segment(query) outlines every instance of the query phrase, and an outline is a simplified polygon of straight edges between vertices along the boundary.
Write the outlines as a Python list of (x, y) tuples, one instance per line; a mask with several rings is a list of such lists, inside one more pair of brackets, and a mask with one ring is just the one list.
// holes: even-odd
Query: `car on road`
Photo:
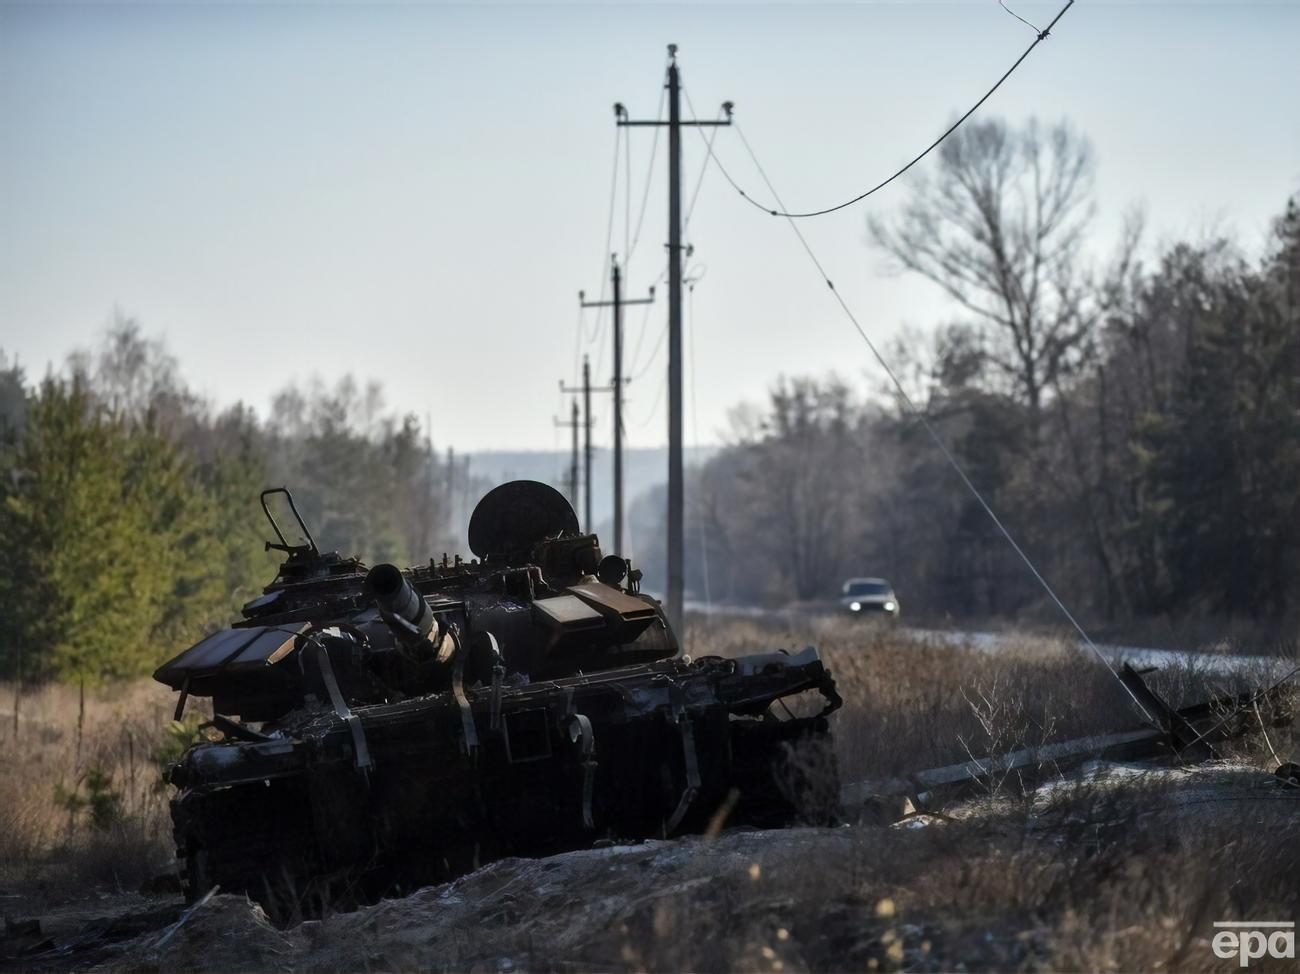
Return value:
[(850, 578), (843, 584), (839, 604), (845, 610), (857, 616), (880, 618), (890, 621), (896, 620), (900, 612), (900, 604), (890, 582), (881, 578)]

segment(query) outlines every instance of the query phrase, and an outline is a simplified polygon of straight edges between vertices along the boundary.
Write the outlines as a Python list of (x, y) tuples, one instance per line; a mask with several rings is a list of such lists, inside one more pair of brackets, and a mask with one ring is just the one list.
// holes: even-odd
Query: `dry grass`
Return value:
[[(26, 911), (81, 898), (100, 890), (135, 890), (140, 884), (173, 866), (166, 794), (159, 781), (160, 767), (154, 756), (165, 746), (174, 700), (167, 689), (144, 680), (95, 689), (53, 685), (26, 690), (16, 702), (12, 685), (0, 684), (0, 884), (11, 908), (18, 899)], [(99, 813), (87, 801), (98, 798)]]
[(1046, 812), (1011, 803), (919, 830), (859, 828), (853, 862), (860, 901), (894, 903), (896, 919), (880, 926), (899, 935), (903, 926), (928, 930), (939, 956), (935, 967), (913, 954), (904, 965), (879, 957), (881, 969), (951, 969), (958, 961), (973, 969), (1190, 971), (1224, 969), (1207, 948), (1213, 921), (1223, 919), (1291, 919), (1300, 907), (1295, 877), (1300, 855), (1281, 839), (1293, 823), (1297, 803), (1276, 791), (1208, 798), (1204, 815), (1175, 810), (1172, 788), (1136, 782), (1113, 790), (1080, 786)]
[[(966, 760), (971, 757), (1085, 735), (1110, 732), (1140, 725), (1138, 714), (1123, 688), (1095, 657), (1077, 649), (1072, 641), (1050, 636), (1006, 635), (996, 653), (839, 616), (797, 616), (785, 621), (694, 617), (688, 620), (686, 644), (693, 655), (731, 655), (817, 645), (846, 703), (833, 722), (841, 773), (847, 780), (874, 779)], [(1248, 671), (1225, 678), (1185, 663), (1147, 677), (1149, 681), (1175, 708), (1219, 694), (1265, 685), (1264, 678)], [(1273, 747), (1294, 747), (1292, 737), (1273, 735)]]

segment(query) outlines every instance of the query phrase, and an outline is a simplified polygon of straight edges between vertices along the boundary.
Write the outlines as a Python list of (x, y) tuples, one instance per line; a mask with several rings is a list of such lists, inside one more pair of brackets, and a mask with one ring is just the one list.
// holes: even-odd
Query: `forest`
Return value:
[[(704, 601), (773, 606), (826, 599), (850, 575), (887, 575), (914, 617), (962, 620), (1044, 616), (1046, 595), (934, 441), (941, 442), (1029, 557), (1082, 619), (1110, 624), (1146, 619), (1237, 619), (1295, 628), (1300, 576), (1300, 204), (1283, 199), (1267, 245), (1258, 254), (1222, 235), (1150, 247), (1136, 211), (1108, 254), (1097, 240), (1093, 149), (1070, 125), (988, 121), (966, 126), (942, 146), (936, 166), (910, 182), (905, 203), (891, 220), (871, 220), (869, 237), (900, 273), (920, 274), (950, 297), (956, 316), (929, 330), (901, 333), (884, 353), (900, 383), (829, 376), (779, 378), (765, 404), (737, 406), (725, 446), (689, 474), (687, 511), (688, 595)], [(227, 621), (273, 573), (256, 498), (265, 485), (290, 484), (322, 547), (403, 564), (462, 550), (453, 504), (481, 488), (419, 421), (387, 410), (380, 386), (315, 380), (281, 389), (264, 418), (243, 404), (220, 408), (192, 391), (165, 345), (119, 314), (99, 343), (37, 380), (0, 354), (0, 667), (9, 680), (108, 679), (146, 673), (182, 645)], [(637, 538), (662, 538), (662, 488), (636, 499), (629, 517)], [(644, 540), (641, 564), (650, 590), (664, 577), (660, 545)]]
[(0, 359), (0, 542), (8, 555), (0, 569), (0, 666), (8, 680), (101, 680), (147, 673), (186, 644), (223, 625), (273, 577), (279, 554), (262, 547), (269, 532), (258, 505), (258, 493), (266, 486), (289, 484), (321, 548), (408, 564), (458, 547), (447, 534), (449, 506), (461, 467), (450, 454), (439, 454), (418, 419), (386, 411), (381, 388), (346, 376), (330, 387), (319, 381), (288, 386), (275, 395), (265, 420), (242, 403), (220, 410), (187, 388), (177, 362), (159, 340), (146, 338), (138, 322), (118, 316), (97, 348), (72, 354), (63, 370), (31, 384), (20, 366)]
[[(687, 492), (687, 587), (698, 600), (775, 605), (831, 597), (845, 576), (888, 575), (906, 606), (926, 618), (983, 619), (1050, 615), (1045, 593), (934, 442), (939, 438), (1014, 538), (1075, 613), (1103, 625), (1143, 619), (1244, 619), (1294, 631), (1300, 587), (1300, 205), (1284, 199), (1262, 254), (1221, 235), (1149, 246), (1140, 209), (1127, 214), (1121, 239), (1108, 253), (1096, 240), (1095, 158), (1089, 141), (1067, 124), (987, 122), (966, 126), (943, 146), (936, 169), (911, 182), (907, 201), (893, 221), (870, 220), (869, 236), (900, 273), (920, 274), (951, 298), (956, 317), (929, 331), (900, 333), (883, 355), (900, 381), (895, 387), (870, 362), (873, 382), (854, 384), (839, 376), (781, 378), (765, 403), (735, 409), (727, 446), (695, 472)], [(653, 534), (662, 499), (648, 497), (636, 513), (640, 535)]]

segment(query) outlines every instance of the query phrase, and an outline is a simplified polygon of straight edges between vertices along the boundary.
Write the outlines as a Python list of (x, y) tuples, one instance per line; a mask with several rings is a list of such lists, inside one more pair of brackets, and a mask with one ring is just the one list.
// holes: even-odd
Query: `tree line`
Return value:
[[(1140, 216), (1131, 215), (1110, 257), (1096, 258), (1091, 144), (1068, 125), (967, 124), (944, 144), (934, 171), (911, 182), (910, 195), (894, 219), (869, 221), (870, 236), (899, 272), (921, 275), (950, 298), (957, 315), (926, 334), (904, 332), (889, 353), (911, 407), (892, 385), (856, 386), (839, 377), (782, 379), (763, 406), (736, 410), (728, 443), (688, 484), (688, 587), (697, 599), (767, 604), (828, 598), (851, 575), (887, 575), (906, 605), (929, 616), (1015, 616), (1048, 608), (1044, 592), (933, 442), (928, 423), (1014, 537), (1068, 603), (1095, 621), (1142, 617), (1294, 620), (1300, 596), (1300, 205), (1284, 200), (1264, 253), (1252, 256), (1226, 237), (1172, 243), (1148, 254)], [(661, 505), (652, 497), (639, 510), (641, 536), (660, 518)], [(663, 570), (652, 555), (647, 578)]]
[(268, 531), (258, 505), (258, 494), (266, 485), (289, 485), (321, 549), (405, 563), (426, 559), (435, 551), (454, 550), (448, 516), (457, 465), (437, 451), (416, 417), (390, 414), (378, 384), (362, 385), (348, 375), (335, 384), (290, 385), (276, 395), (265, 420), (242, 404), (218, 410), (186, 386), (175, 359), (159, 341), (147, 339), (134, 321), (118, 317), (97, 349), (72, 355), (64, 369), (32, 383), (19, 365), (0, 355), (0, 577), (0, 676), (27, 682), (52, 678), (100, 680), (144, 674), (206, 632), (224, 624), (273, 577), (279, 554), (263, 550)]

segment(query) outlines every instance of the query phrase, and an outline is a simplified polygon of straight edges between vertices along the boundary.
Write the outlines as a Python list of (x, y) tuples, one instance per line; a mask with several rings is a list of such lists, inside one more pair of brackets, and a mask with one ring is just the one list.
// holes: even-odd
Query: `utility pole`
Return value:
[(623, 456), (623, 428), (622, 415), (624, 378), (623, 373), (623, 323), (622, 310), (624, 306), (649, 304), (654, 302), (654, 288), (650, 287), (648, 298), (624, 300), (622, 296), (622, 284), (620, 268), (615, 255), (611, 255), (611, 274), (613, 301), (584, 301), (585, 292), (579, 291), (580, 306), (584, 308), (609, 306), (613, 308), (613, 377), (612, 381), (614, 437), (613, 487), (614, 551), (620, 555), (626, 555), (623, 545), (624, 507)]
[(582, 370), (582, 385), (575, 387), (565, 386), (562, 382), (561, 389), (567, 393), (580, 393), (583, 399), (584, 457), (584, 530), (590, 534), (594, 529), (592, 510), (592, 480), (593, 454), (591, 438), (591, 429), (594, 424), (591, 407), (591, 393), (610, 391), (609, 387), (595, 387), (591, 386), (589, 358), (584, 354)]
[(733, 105), (730, 101), (722, 103), (726, 120), (682, 120), (680, 109), (680, 78), (676, 60), (677, 46), (670, 43), (668, 50), (670, 59), (666, 83), (669, 107), (669, 121), (629, 120), (621, 105), (615, 105), (618, 126), (667, 126), (669, 130), (668, 164), (669, 168), (668, 373), (668, 450), (669, 454), (668, 487), (667, 591), (666, 610), (669, 621), (680, 636), (682, 632), (684, 584), (684, 482), (683, 457), (682, 346), (681, 139), (680, 133), (682, 126), (707, 127), (730, 125)]
[(579, 418), (579, 407), (576, 399), (572, 404), (572, 416), (570, 421), (554, 420), (556, 426), (564, 428), (571, 428), (572, 434), (571, 462), (567, 480), (569, 498), (576, 512), (579, 502), (579, 447), (578, 432), (582, 424)]

